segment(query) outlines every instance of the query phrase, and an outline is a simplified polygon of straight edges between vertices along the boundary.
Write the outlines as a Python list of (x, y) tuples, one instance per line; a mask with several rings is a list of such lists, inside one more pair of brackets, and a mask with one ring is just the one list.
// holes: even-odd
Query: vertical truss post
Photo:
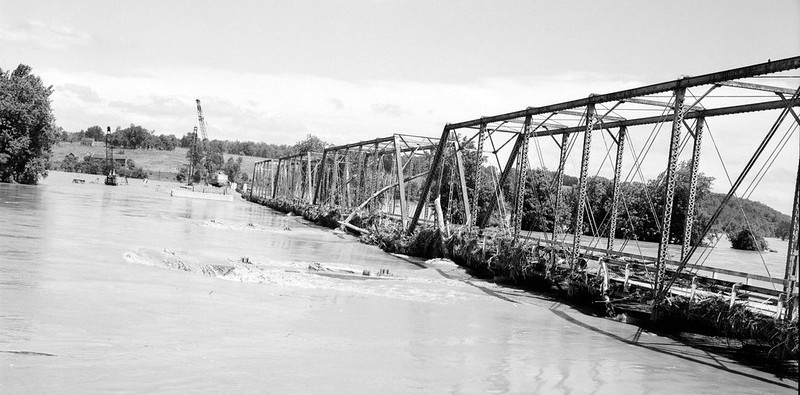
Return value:
[(277, 164), (274, 159), (269, 161), (269, 173), (268, 177), (266, 181), (268, 182), (268, 187), (265, 187), (264, 194), (266, 198), (272, 195), (274, 191), (275, 179), (275, 173), (277, 169)]
[[(560, 221), (559, 210), (561, 193), (561, 189), (563, 185), (563, 181), (564, 169), (567, 157), (567, 149), (569, 137), (569, 133), (564, 133), (561, 140), (559, 163), (557, 170), (555, 188), (554, 193), (555, 195), (553, 211), (553, 227), (552, 244), (554, 248), (557, 240), (557, 233), (560, 227)], [(555, 259), (555, 253), (550, 255)]]
[[(800, 98), (800, 88), (798, 88), (790, 100), (786, 102), (786, 106), (776, 120), (773, 125), (764, 137), (737, 178), (732, 184), (730, 189), (713, 213), (700, 233), (700, 238), (705, 237), (732, 197), (734, 197), (737, 190), (765, 149), (792, 108)], [(682, 258), (680, 263), (655, 299), (658, 301), (670, 288), (687, 264), (689, 260), (696, 251), (699, 243), (692, 246), (691, 247), (685, 257)]]
[(294, 174), (293, 175), (294, 167), (294, 159), (289, 159), (284, 162), (284, 174), (282, 182), (282, 194), (284, 197), (293, 198), (293, 185), (292, 185)]
[(483, 176), (482, 167), (483, 149), (486, 125), (485, 123), (481, 123), (479, 129), (478, 141), (475, 155), (474, 172), (474, 185), (471, 215), (467, 223), (469, 231), (471, 232), (477, 220), (478, 213), (480, 189), (482, 184), (482, 174)]
[(351, 182), (350, 163), (349, 156), (346, 151), (344, 156), (343, 183), (344, 190), (342, 192), (344, 196), (343, 200), (344, 202), (343, 207), (351, 207), (351, 199), (352, 195), (351, 190)]
[(338, 175), (339, 171), (338, 154), (338, 150), (333, 152), (331, 173), (330, 184), (330, 189), (328, 197), (333, 205), (336, 205), (338, 195), (337, 191)]
[(320, 195), (322, 191), (323, 182), (324, 176), (325, 166), (328, 150), (323, 150), (322, 156), (318, 168), (317, 182), (313, 198), (313, 204), (320, 204)]
[(249, 195), (248, 199), (252, 201), (253, 191), (253, 190), (256, 184), (257, 176), (257, 170), (259, 167), (259, 163), (255, 163), (254, 166), (252, 176), (251, 184), (252, 184), (249, 191)]
[(399, 135), (395, 134), (393, 143), (394, 142), (396, 166), (396, 174), (400, 198), (400, 209), (402, 225), (404, 230), (408, 226), (407, 213), (407, 209), (408, 209), (406, 200), (405, 185), (403, 172), (402, 155), (400, 144)]
[(681, 251), (681, 260), (685, 257), (692, 243), (692, 231), (694, 220), (699, 170), (700, 153), (704, 121), (704, 117), (700, 117), (696, 120), (694, 136), (694, 140), (691, 163), (689, 193), (686, 212), (683, 240)]
[[(373, 154), (373, 159), (374, 163), (372, 175), (373, 180), (373, 189), (372, 193), (376, 193), (379, 189), (379, 181), (380, 163), (379, 147), (379, 143), (376, 142), (374, 147)], [(377, 203), (381, 197), (376, 197), (370, 204), (370, 210), (375, 210), (375, 207), (381, 206)]]
[[(793, 210), (788, 241), (786, 268), (785, 271), (783, 293), (787, 296), (787, 300), (793, 300), (797, 293), (798, 281), (798, 257), (800, 248), (798, 241), (800, 230), (800, 167), (798, 171), (794, 195)], [(797, 307), (797, 301), (795, 300), (793, 305), (789, 305), (785, 317), (788, 322), (793, 319), (794, 311)]]
[(272, 187), (272, 198), (274, 199), (277, 197), (281, 167), (282, 160), (278, 158), (274, 180)]
[(357, 202), (362, 202), (367, 199), (370, 195), (369, 191), (368, 172), (369, 163), (368, 160), (368, 152), (364, 152), (363, 157), (361, 161), (360, 174), (360, 194)]
[(312, 163), (311, 152), (307, 152), (306, 165), (306, 179), (305, 198), (309, 204), (313, 202), (312, 192), (313, 180), (313, 172)]
[(610, 218), (609, 233), (607, 247), (607, 254), (609, 254), (613, 251), (613, 247), (616, 230), (618, 214), (618, 208), (620, 201), (620, 191), (621, 173), (624, 150), (624, 146), (627, 130), (626, 126), (622, 126), (618, 132), (617, 143), (616, 159), (614, 171), (613, 188), (612, 202)]
[[(667, 257), (667, 251), (668, 247), (675, 190), (676, 172), (680, 146), (680, 137), (684, 114), (684, 106), (685, 88), (682, 87), (675, 90), (674, 115), (666, 174), (666, 190), (662, 220), (661, 236), (656, 263), (656, 269), (653, 290), (654, 296), (658, 296), (663, 288)], [(654, 299), (654, 306), (658, 301)]]
[(298, 172), (298, 161), (294, 158), (290, 159), (291, 169), (291, 182), (290, 180), (291, 189), (290, 193), (293, 200), (297, 197), (297, 188), (298, 184), (297, 180)]
[(522, 136), (523, 138), (518, 157), (517, 168), (517, 179), (514, 202), (514, 208), (512, 212), (512, 240), (515, 244), (519, 239), (523, 215), (524, 197), (526, 183), (529, 139), (531, 119), (530, 115), (525, 117)]
[[(518, 135), (507, 162), (506, 163), (504, 168), (501, 173), (497, 186), (497, 187), (502, 192), (502, 187), (505, 183), (508, 177), (519, 152), (520, 148), (527, 137), (521, 133)], [(484, 214), (478, 221), (478, 225), (482, 230), (490, 218), (498, 203), (497, 199), (492, 199), (487, 210)]]
[[(466, 218), (466, 224), (470, 224), (472, 220), (471, 219), (472, 211), (470, 208), (468, 197), (468, 191), (466, 183), (463, 154), (459, 145), (458, 141), (454, 141), (454, 148), (457, 168), (458, 172), (464, 211)], [(448, 202), (448, 211), (450, 210), (451, 202)]]
[[(265, 177), (265, 169), (268, 162), (263, 162), (259, 165), (258, 172), (258, 183), (257, 188), (254, 193), (257, 197), (261, 198), (263, 194), (263, 188), (266, 182)], [(256, 185), (254, 183), (254, 188)]]
[(270, 189), (268, 188), (272, 187), (272, 158), (268, 162), (264, 163), (264, 169), (260, 169), (264, 172), (261, 175), (263, 176), (261, 186), (258, 192), (260, 197), (264, 199), (269, 198), (269, 193)]
[(586, 111), (586, 125), (584, 135), (581, 163), (579, 185), (574, 231), (574, 242), (571, 255), (572, 258), (570, 264), (572, 273), (575, 269), (579, 258), (581, 237), (582, 237), (586, 195), (587, 191), (587, 182), (592, 133), (595, 121), (595, 104), (588, 104)]
[(268, 198), (269, 188), (272, 183), (272, 160), (268, 160), (264, 165), (262, 169), (262, 176), (261, 178), (262, 182), (260, 186), (259, 192), (259, 196), (264, 199)]
[(407, 233), (412, 233), (416, 226), (423, 208), (427, 205), (428, 198), (433, 180), (438, 171), (438, 169), (442, 162), (444, 150), (448, 144), (450, 131), (448, 124), (444, 128), (435, 153), (432, 163), (421, 190), (419, 199), (413, 216), (408, 224)]

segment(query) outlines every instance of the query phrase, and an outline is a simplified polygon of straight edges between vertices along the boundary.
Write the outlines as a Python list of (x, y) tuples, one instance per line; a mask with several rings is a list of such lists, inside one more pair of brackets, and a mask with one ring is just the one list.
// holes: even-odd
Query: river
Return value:
[[(797, 381), (783, 379), (613, 320), (584, 315), (553, 300), (469, 278), (461, 269), (445, 261), (422, 262), (389, 255), (339, 232), (310, 225), (303, 220), (243, 201), (223, 202), (170, 197), (168, 183), (131, 181), (131, 185), (114, 187), (92, 183), (94, 176), (54, 172), (38, 186), (0, 185), (0, 393), (387, 393), (471, 393), (727, 393), (732, 394), (797, 393)], [(314, 262), (330, 267), (377, 272), (387, 269), (393, 276), (368, 280), (319, 276), (306, 270)], [(222, 275), (208, 270), (214, 265), (236, 268)], [(72, 184), (72, 178), (85, 178), (86, 184)]]

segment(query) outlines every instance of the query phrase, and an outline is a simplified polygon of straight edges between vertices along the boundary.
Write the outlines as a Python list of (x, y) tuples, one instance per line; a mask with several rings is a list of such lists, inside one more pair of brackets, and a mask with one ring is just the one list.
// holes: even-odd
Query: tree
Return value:
[(762, 251), (767, 249), (768, 245), (764, 238), (755, 234), (748, 229), (743, 229), (737, 233), (732, 232), (727, 235), (731, 243), (732, 248), (736, 249), (756, 251)]
[(75, 172), (79, 170), (79, 163), (76, 157), (71, 153), (64, 157), (64, 159), (60, 167), (60, 171), (71, 172)]
[(40, 175), (46, 178), (48, 164), (51, 154), (51, 147), (58, 140), (49, 98), (52, 93), (52, 87), (45, 87), (41, 79), (31, 73), (31, 67), (21, 64), (12, 72), (0, 70), (0, 181), (36, 184)]
[(237, 176), (239, 175), (243, 158), (240, 156), (235, 160), (230, 156), (223, 166), (223, 172), (227, 175), (229, 180), (233, 182), (238, 181)]
[(775, 232), (775, 236), (782, 240), (786, 240), (789, 236), (791, 231), (791, 220), (782, 220), (777, 224)]
[(294, 145), (293, 150), (297, 154), (304, 154), (308, 152), (322, 152), (327, 144), (322, 140), (316, 136), (311, 134), (308, 134), (305, 139), (299, 142)]
[(85, 137), (94, 139), (96, 141), (104, 141), (105, 135), (104, 131), (103, 130), (100, 126), (95, 125), (88, 128), (85, 132)]
[[(683, 235), (685, 227), (686, 213), (688, 206), (691, 171), (690, 162), (680, 162), (676, 173), (675, 192), (672, 213), (669, 239), (671, 243), (684, 244)], [(710, 196), (710, 189), (714, 179), (699, 172), (696, 193), (696, 200), (695, 215), (692, 228), (691, 243), (695, 244), (699, 242), (702, 235), (700, 233), (706, 224), (710, 216), (704, 211), (699, 209), (702, 202)], [(664, 208), (664, 201), (666, 194), (666, 172), (662, 172), (656, 179), (649, 182), (649, 188), (655, 199), (654, 205), (657, 215), (662, 215)], [(648, 239), (645, 240), (657, 241)]]

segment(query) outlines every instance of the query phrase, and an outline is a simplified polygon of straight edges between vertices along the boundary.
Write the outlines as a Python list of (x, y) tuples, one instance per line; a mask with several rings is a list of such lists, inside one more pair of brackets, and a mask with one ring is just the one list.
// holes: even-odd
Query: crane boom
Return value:
[(200, 99), (196, 99), (197, 111), (198, 113), (199, 125), (202, 136), (203, 141), (207, 141), (208, 140), (206, 124), (202, 110), (201, 105)]

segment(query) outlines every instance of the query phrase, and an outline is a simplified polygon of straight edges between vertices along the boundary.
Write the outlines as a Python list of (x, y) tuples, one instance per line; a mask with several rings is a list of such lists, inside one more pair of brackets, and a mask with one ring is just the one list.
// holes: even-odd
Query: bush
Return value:
[(748, 229), (744, 229), (737, 233), (732, 232), (727, 235), (734, 249), (757, 251), (763, 251), (767, 249), (768, 245), (764, 238), (753, 233)]

